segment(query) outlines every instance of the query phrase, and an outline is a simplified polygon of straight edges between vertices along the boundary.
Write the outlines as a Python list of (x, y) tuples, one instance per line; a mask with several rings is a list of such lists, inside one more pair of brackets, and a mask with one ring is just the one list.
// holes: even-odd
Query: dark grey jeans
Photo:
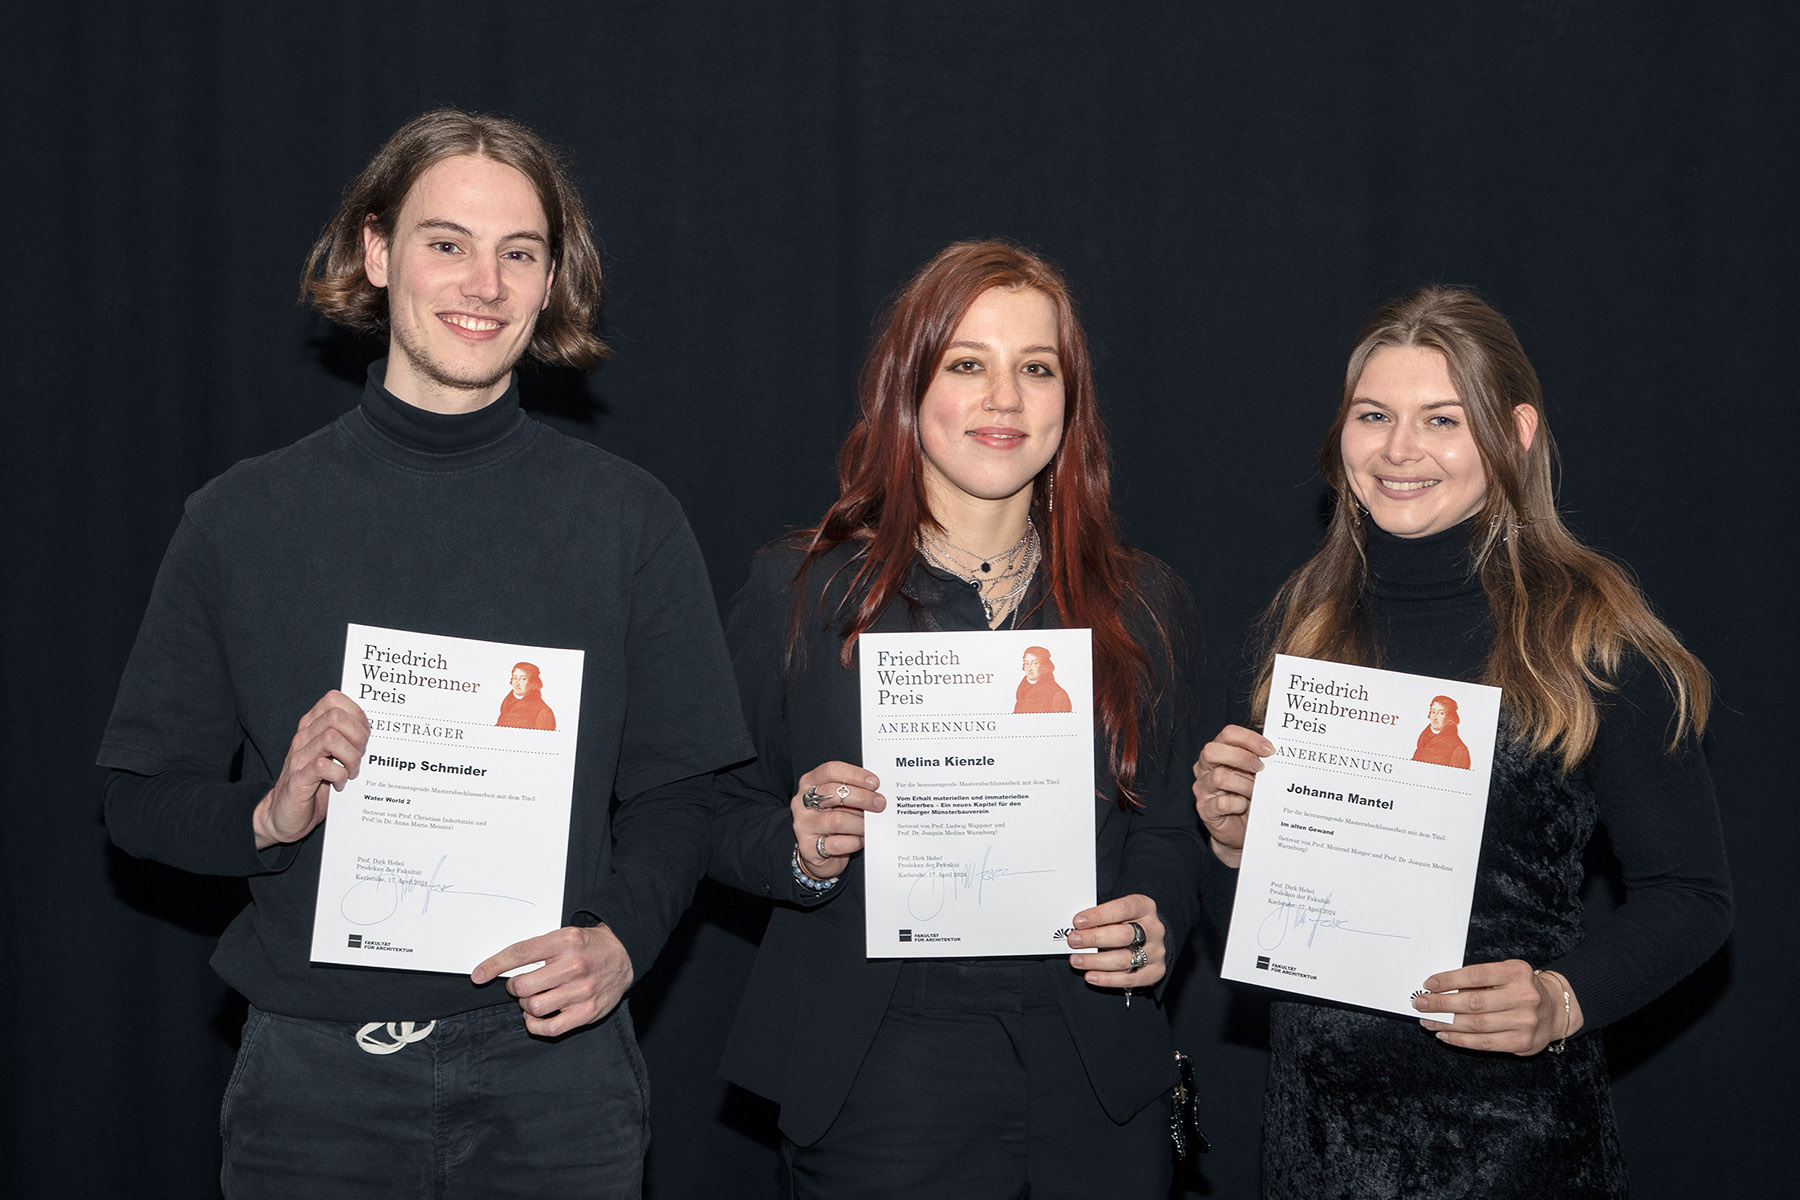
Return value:
[(251, 1008), (221, 1114), (224, 1164), (220, 1181), (226, 1198), (369, 1197), (397, 1200), (525, 1196), (639, 1197), (649, 1133), (647, 1077), (624, 1004), (602, 1021), (550, 1041), (527, 1034), (519, 1006), (510, 1002), (437, 1021), (425, 1037), (401, 1027), (378, 1028), (364, 1039), (377, 1047), (399, 1044), (391, 1053), (369, 1053), (356, 1041), (361, 1025), (284, 1017)]

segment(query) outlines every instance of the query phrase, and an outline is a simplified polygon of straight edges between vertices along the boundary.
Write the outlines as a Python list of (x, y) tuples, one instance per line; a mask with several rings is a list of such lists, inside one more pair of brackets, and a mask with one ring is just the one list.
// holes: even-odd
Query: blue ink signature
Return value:
[(340, 914), (353, 925), (378, 925), (393, 917), (414, 893), (420, 893), (419, 916), (429, 915), (432, 896), (442, 894), (508, 901), (535, 907), (535, 902), (523, 898), (498, 894), (462, 890), (450, 883), (437, 881), (448, 856), (440, 856), (429, 880), (420, 882), (390, 873), (358, 880), (346, 891), (340, 901)]
[(1281, 946), (1290, 930), (1304, 928), (1306, 932), (1305, 945), (1310, 948), (1321, 929), (1372, 936), (1409, 940), (1409, 935), (1388, 933), (1354, 928), (1344, 917), (1327, 917), (1325, 911), (1333, 899), (1328, 895), (1316, 903), (1299, 903), (1288, 901), (1270, 901), (1271, 910), (1258, 928), (1258, 945), (1265, 950)]
[[(1033, 874), (1055, 873), (1053, 868), (1036, 869), (989, 866), (994, 848), (990, 845), (984, 849), (981, 862), (960, 864), (948, 873), (923, 876), (915, 880), (908, 894), (908, 911), (916, 921), (925, 921), (938, 916), (949, 902), (973, 889), (978, 907), (983, 903), (987, 884), (1007, 878)], [(926, 894), (920, 896), (921, 887)]]

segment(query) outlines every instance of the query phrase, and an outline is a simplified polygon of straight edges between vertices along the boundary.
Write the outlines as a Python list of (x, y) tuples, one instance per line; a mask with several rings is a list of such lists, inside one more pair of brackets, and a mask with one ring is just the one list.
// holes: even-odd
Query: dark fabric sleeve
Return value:
[(1202, 861), (1200, 880), (1200, 889), (1202, 904), (1210, 930), (1217, 939), (1221, 948), (1228, 934), (1239, 870), (1220, 861), (1208, 845)]
[(127, 852), (200, 874), (247, 876), (285, 870), (299, 854), (299, 842), (256, 850), (252, 821), (254, 809), (271, 788), (267, 781), (229, 782), (185, 771), (169, 771), (147, 776), (116, 768), (107, 775), (103, 788), (106, 821), (114, 841)]
[(1197, 747), (1195, 724), (1193, 634), (1196, 614), (1186, 589), (1157, 564), (1144, 590), (1144, 601), (1155, 624), (1166, 631), (1172, 662), (1159, 662), (1161, 638), (1138, 634), (1152, 661), (1156, 700), (1153, 711), (1141, 725), (1139, 785), (1143, 807), (1131, 813), (1119, 883), (1119, 894), (1145, 894), (1155, 901), (1166, 931), (1167, 971), (1158, 990), (1174, 976), (1177, 958), (1199, 916), (1202, 855), (1211, 855), (1201, 834), (1190, 791), (1191, 763)]
[(252, 812), (273, 781), (260, 777), (230, 783), (232, 762), (243, 740), (232, 682), (211, 614), (218, 581), (216, 550), (189, 516), (184, 515), (161, 565), (100, 749), (98, 763), (113, 768), (105, 784), (105, 814), (110, 837), (126, 852), (199, 873), (244, 876), (285, 868), (294, 852), (259, 854), (254, 845)]
[(715, 810), (709, 875), (753, 895), (806, 906), (821, 904), (841, 891), (843, 884), (820, 893), (801, 886), (792, 876), (793, 828), (789, 805), (797, 773), (787, 735), (785, 644), (792, 602), (792, 575), (798, 561), (796, 554), (772, 548), (756, 556), (748, 580), (732, 602), (725, 630), (757, 757), (714, 777)]
[(694, 890), (706, 866), (711, 798), (709, 776), (698, 776), (655, 787), (617, 805), (611, 822), (615, 847), (612, 870), (593, 905), (582, 910), (607, 924), (625, 947), (636, 977), (642, 979), (692, 900)]
[(613, 868), (593, 901), (581, 907), (606, 922), (624, 945), (639, 979), (648, 970), (690, 901), (708, 860), (711, 772), (751, 755), (707, 573), (686, 521), (678, 515), (635, 573), (626, 636), (629, 705), (622, 734), (613, 823)]
[(1587, 764), (1626, 890), (1625, 902), (1573, 950), (1549, 966), (1565, 975), (1581, 1003), (1585, 1028), (1601, 1028), (1641, 1007), (1698, 967), (1726, 940), (1732, 925), (1732, 899), (1717, 802), (1703, 750), (1691, 736), (1671, 751), (1667, 748), (1674, 725), (1674, 704), (1659, 676), (1640, 660), (1628, 665), (1618, 692), (1603, 703), (1602, 724)]
[(646, 555), (632, 582), (626, 639), (629, 704), (622, 733), (615, 791), (625, 801), (660, 785), (715, 771), (752, 754), (710, 583), (697, 543), (679, 510)]

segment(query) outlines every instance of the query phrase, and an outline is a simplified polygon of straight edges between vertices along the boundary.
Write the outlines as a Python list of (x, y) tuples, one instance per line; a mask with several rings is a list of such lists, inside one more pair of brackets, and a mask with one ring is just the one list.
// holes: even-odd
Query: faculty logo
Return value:
[(1258, 956), (1256, 960), (1256, 969), (1263, 970), (1268, 970), (1270, 967), (1270, 958), (1267, 956)]
[(1066, 942), (1067, 936), (1072, 929), (1065, 927), (1056, 929), (1053, 933), (1053, 939)]
[(352, 933), (348, 935), (347, 948), (358, 949), (362, 948), (362, 935), (357, 933)]
[(912, 930), (908, 929), (898, 929), (897, 936), (898, 941), (909, 943), (913, 940)]

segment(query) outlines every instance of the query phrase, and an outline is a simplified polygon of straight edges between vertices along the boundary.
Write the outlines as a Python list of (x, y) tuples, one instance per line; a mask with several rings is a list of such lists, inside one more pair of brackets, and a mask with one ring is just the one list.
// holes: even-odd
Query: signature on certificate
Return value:
[(436, 895), (453, 895), (512, 902), (534, 906), (534, 902), (523, 898), (490, 893), (463, 890), (448, 882), (438, 882), (448, 855), (439, 858), (429, 879), (404, 878), (392, 871), (359, 878), (344, 894), (340, 901), (340, 914), (355, 925), (377, 925), (393, 917), (408, 900), (418, 895), (420, 916), (429, 916), (432, 897)]
[(983, 851), (981, 861), (959, 864), (946, 872), (929, 874), (915, 880), (908, 893), (908, 910), (914, 920), (925, 921), (938, 916), (949, 902), (960, 899), (972, 890), (977, 906), (982, 904), (987, 885), (1011, 877), (1049, 873), (1054, 873), (1054, 868), (1014, 868), (991, 865), (993, 847), (990, 843)]
[(1304, 902), (1285, 900), (1270, 900), (1270, 910), (1258, 927), (1257, 938), (1259, 946), (1264, 949), (1274, 949), (1282, 945), (1291, 930), (1305, 929), (1305, 945), (1310, 948), (1321, 929), (1370, 936), (1408, 940), (1408, 935), (1358, 929), (1350, 924), (1348, 918), (1335, 914), (1327, 916), (1332, 897), (1328, 895), (1321, 900)]

